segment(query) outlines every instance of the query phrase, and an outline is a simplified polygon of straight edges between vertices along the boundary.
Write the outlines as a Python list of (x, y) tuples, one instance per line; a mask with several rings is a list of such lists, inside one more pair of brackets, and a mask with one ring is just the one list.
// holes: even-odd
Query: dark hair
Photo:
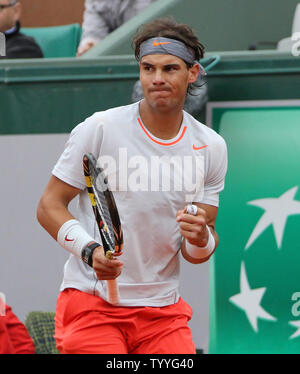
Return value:
[[(143, 42), (151, 38), (158, 37), (165, 37), (178, 40), (182, 42), (189, 48), (193, 50), (195, 54), (195, 61), (198, 61), (205, 56), (204, 55), (205, 47), (201, 44), (192, 28), (185, 24), (177, 23), (173, 17), (167, 17), (163, 18), (157, 19), (145, 24), (141, 25), (137, 30), (132, 40), (132, 42), (136, 60), (139, 61), (140, 47)], [(202, 86), (202, 84), (196, 83), (189, 85), (188, 93), (192, 94), (193, 90)], [(193, 65), (186, 62), (187, 68), (191, 68)]]
[(196, 35), (192, 29), (188, 25), (184, 24), (177, 23), (172, 17), (163, 18), (157, 19), (147, 24), (143, 24), (138, 28), (136, 33), (133, 38), (133, 43), (135, 54), (136, 59), (139, 60), (140, 46), (145, 40), (156, 37), (166, 37), (178, 40), (184, 43), (187, 47), (192, 49), (195, 54), (195, 60), (198, 61), (204, 56), (204, 52), (205, 48), (199, 41)]

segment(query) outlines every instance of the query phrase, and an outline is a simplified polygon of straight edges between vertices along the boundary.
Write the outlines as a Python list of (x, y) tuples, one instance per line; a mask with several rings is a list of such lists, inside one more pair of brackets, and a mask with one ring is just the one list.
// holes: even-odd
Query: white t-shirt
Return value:
[[(85, 186), (82, 163), (83, 155), (91, 152), (105, 170), (118, 207), (124, 238), (123, 253), (120, 259), (124, 264), (121, 275), (117, 278), (120, 292), (120, 306), (163, 306), (175, 303), (179, 298), (179, 261), (181, 237), (176, 215), (177, 211), (183, 209), (188, 202), (200, 202), (215, 206), (219, 204), (219, 193), (224, 187), (224, 180), (227, 168), (227, 151), (225, 142), (222, 137), (184, 111), (183, 120), (180, 130), (174, 139), (166, 140), (159, 139), (150, 133), (142, 122), (139, 112), (139, 103), (137, 103), (96, 113), (74, 128), (62, 154), (53, 170), (54, 175), (65, 182), (83, 191), (79, 194), (77, 219), (96, 242), (101, 242), (98, 230)], [(71, 287), (99, 296), (106, 300), (107, 291), (106, 282), (98, 280), (94, 271), (79, 258), (71, 254), (65, 265), (61, 290)]]

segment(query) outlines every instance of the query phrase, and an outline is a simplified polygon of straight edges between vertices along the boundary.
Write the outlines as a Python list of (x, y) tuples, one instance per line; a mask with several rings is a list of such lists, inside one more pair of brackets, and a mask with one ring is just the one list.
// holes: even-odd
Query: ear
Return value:
[(14, 18), (15, 22), (19, 21), (21, 16), (22, 6), (20, 1), (18, 2), (17, 2), (13, 9), (14, 11)]
[(197, 79), (200, 72), (200, 68), (198, 63), (195, 63), (189, 70), (189, 79), (188, 83), (191, 84), (195, 82), (196, 82)]

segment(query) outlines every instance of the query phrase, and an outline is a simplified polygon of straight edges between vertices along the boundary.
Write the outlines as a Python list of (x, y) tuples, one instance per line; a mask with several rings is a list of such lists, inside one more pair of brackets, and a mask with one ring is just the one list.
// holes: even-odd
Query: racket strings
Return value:
[[(120, 220), (115, 202), (112, 193), (108, 188), (107, 182), (105, 177), (100, 168), (96, 177), (94, 172), (92, 176), (93, 181), (92, 185), (94, 186), (95, 190), (95, 196), (97, 200), (99, 206), (102, 211), (104, 219), (106, 223), (113, 242), (113, 248), (115, 248), (116, 252), (120, 252), (122, 248), (123, 244), (123, 232), (122, 232)], [(99, 186), (103, 193), (98, 191)]]
[(92, 186), (94, 194), (95, 201), (99, 211), (103, 214), (100, 218), (102, 220), (98, 223), (102, 226), (103, 225), (104, 234), (109, 243), (109, 250), (113, 250), (115, 246), (114, 241), (114, 234), (113, 225), (110, 216), (109, 210), (106, 204), (106, 200), (103, 193), (98, 191), (97, 188), (93, 182), (94, 176), (92, 178)]
[(109, 189), (106, 176), (104, 174), (102, 168), (98, 168), (96, 160), (93, 155), (89, 154), (84, 156), (84, 174), (86, 178), (88, 192), (94, 208), (94, 212), (98, 217), (97, 221), (100, 229), (100, 233), (103, 241), (103, 236), (108, 246), (103, 245), (105, 250), (112, 250), (116, 252), (121, 252), (123, 245), (123, 234), (120, 219), (114, 198), (112, 193)]
[[(84, 173), (86, 182), (87, 189), (100, 234), (105, 252), (105, 254), (110, 256), (115, 250), (115, 240), (114, 227), (111, 218), (110, 211), (107, 205), (106, 189), (102, 187), (106, 184), (107, 189), (107, 179), (105, 179), (101, 169), (97, 168), (97, 163), (95, 157), (91, 154), (86, 154), (83, 158)], [(107, 280), (108, 303), (109, 302), (114, 305), (118, 305), (120, 300), (117, 279)], [(96, 182), (101, 183), (100, 190), (98, 192)], [(113, 200), (113, 195), (111, 195), (111, 199)]]

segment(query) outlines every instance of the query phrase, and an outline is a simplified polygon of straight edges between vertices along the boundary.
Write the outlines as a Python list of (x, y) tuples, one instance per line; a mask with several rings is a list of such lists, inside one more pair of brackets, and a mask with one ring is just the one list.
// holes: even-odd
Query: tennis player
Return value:
[[(140, 102), (95, 113), (73, 129), (62, 154), (54, 167), (50, 180), (40, 200), (37, 215), (39, 222), (57, 242), (71, 254), (64, 267), (64, 275), (57, 302), (55, 338), (60, 353), (129, 354), (191, 354), (196, 352), (188, 322), (192, 316), (192, 309), (182, 298), (179, 292), (179, 263), (181, 254), (189, 263), (198, 264), (208, 260), (213, 253), (219, 241), (215, 228), (220, 192), (223, 188), (227, 165), (227, 153), (225, 141), (215, 132), (182, 110), (186, 94), (196, 80), (200, 71), (199, 60), (203, 57), (204, 48), (188, 25), (177, 24), (173, 19), (166, 18), (153, 21), (139, 29), (133, 40), (140, 69), (140, 76), (144, 97)], [(85, 185), (82, 163), (84, 153), (92, 153), (107, 173), (110, 186), (114, 186), (113, 190), (121, 221), (124, 235), (124, 244), (122, 254), (109, 260), (105, 256)], [(120, 292), (120, 303), (116, 306), (109, 304), (107, 298), (106, 280), (117, 278)], [(68, 211), (68, 204), (79, 194), (76, 218)]]

